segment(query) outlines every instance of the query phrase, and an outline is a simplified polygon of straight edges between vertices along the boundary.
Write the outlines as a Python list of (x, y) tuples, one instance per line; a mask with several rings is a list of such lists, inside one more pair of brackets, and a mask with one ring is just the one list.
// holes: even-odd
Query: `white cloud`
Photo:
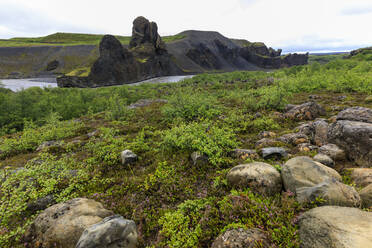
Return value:
[[(243, 38), (253, 41), (262, 41), (269, 45), (277, 48), (282, 47), (289, 49), (299, 47), (317, 48), (321, 47), (334, 48), (363, 46), (372, 44), (372, 32), (368, 32), (372, 16), (366, 12), (367, 7), (372, 5), (371, 0), (280, 0), (190, 0), (186, 1), (164, 0), (138, 0), (134, 1), (116, 0), (99, 1), (95, 0), (0, 0), (0, 10), (6, 3), (27, 10), (31, 15), (27, 22), (28, 30), (23, 30), (25, 35), (49, 34), (51, 30), (82, 32), (107, 33), (127, 35), (131, 33), (132, 22), (135, 17), (142, 15), (158, 23), (159, 31), (162, 35), (174, 34), (188, 29), (209, 30), (218, 31), (228, 37)], [(8, 24), (1, 19), (0, 37), (9, 37), (20, 31), (16, 27), (20, 22), (13, 21), (14, 25)], [(14, 31), (4, 32), (4, 27)]]

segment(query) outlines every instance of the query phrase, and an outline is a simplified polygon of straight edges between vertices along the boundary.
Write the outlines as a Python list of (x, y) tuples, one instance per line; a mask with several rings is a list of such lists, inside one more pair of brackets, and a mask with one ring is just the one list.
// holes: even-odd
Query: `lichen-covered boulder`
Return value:
[(342, 120), (355, 121), (368, 123), (372, 123), (372, 109), (367, 108), (363, 107), (351, 107), (339, 112), (339, 114), (337, 116), (337, 120)]
[(100, 222), (89, 227), (84, 231), (79, 240), (75, 248), (135, 248), (137, 243), (138, 234), (136, 228), (136, 224), (131, 220), (125, 220), (122, 216), (118, 215), (107, 217)]
[(239, 165), (233, 168), (228, 172), (227, 177), (228, 184), (234, 187), (243, 188), (248, 187), (254, 192), (265, 195), (273, 195), (281, 192), (282, 188), (282, 183), (280, 173), (272, 166), (268, 164), (260, 162), (254, 162), (252, 163)]
[(138, 156), (130, 150), (125, 150), (121, 152), (121, 157), (122, 165), (125, 165), (133, 163), (137, 161), (138, 160)]
[(241, 228), (237, 229), (232, 229), (228, 230), (216, 238), (211, 247), (214, 248), (250, 248), (259, 247), (266, 248), (270, 247), (270, 243), (268, 239), (264, 233), (259, 229), (255, 228), (246, 230)]
[(102, 204), (90, 199), (82, 198), (76, 198), (66, 202), (57, 204), (50, 207), (45, 210), (40, 214), (38, 216), (30, 227), (25, 236), (25, 240), (33, 245), (32, 247), (40, 247), (47, 248), (52, 247), (75, 248), (76, 245), (81, 235), (85, 229), (109, 216), (114, 214), (110, 211), (103, 208)]
[(323, 182), (328, 179), (334, 179), (341, 182), (341, 177), (337, 171), (311, 159), (311, 158), (303, 156), (299, 156), (291, 159), (286, 162), (282, 168), (281, 174), (285, 190), (288, 190), (296, 194), (298, 188), (305, 187), (312, 187), (318, 184)]
[(316, 155), (315, 155), (313, 159), (318, 162), (325, 165), (330, 167), (334, 167), (335, 163), (329, 156), (321, 153), (320, 153)]
[(301, 216), (299, 223), (299, 234), (302, 248), (353, 248), (363, 248), (370, 247), (372, 243), (372, 213), (353, 208), (334, 206), (325, 206), (312, 209)]
[(291, 119), (300, 121), (301, 120), (313, 120), (318, 117), (325, 114), (325, 112), (324, 108), (315, 102), (308, 102), (303, 104), (302, 104), (295, 107), (286, 113), (285, 112), (285, 117)]
[(297, 189), (296, 196), (298, 201), (302, 203), (310, 203), (315, 201), (318, 199), (322, 200), (321, 205), (330, 205), (350, 207), (361, 207), (361, 199), (359, 195), (356, 190), (352, 187), (344, 184), (333, 179), (328, 179), (323, 182), (312, 187), (302, 187)]
[(352, 168), (350, 173), (351, 180), (359, 187), (365, 187), (371, 184), (372, 184), (372, 168)]
[(363, 167), (367, 167), (371, 166), (372, 162), (372, 123), (353, 121), (344, 120), (340, 120), (330, 126), (328, 133), (328, 140), (333, 143), (337, 145), (341, 148), (346, 151), (348, 157), (356, 162), (359, 166)]
[(372, 208), (372, 184), (369, 185), (361, 190), (359, 193), (362, 201), (362, 207), (367, 208)]
[(328, 144), (321, 146), (319, 149), (319, 153), (321, 153), (327, 155), (332, 159), (337, 161), (337, 160), (341, 161), (346, 159), (346, 155), (345, 151), (336, 145), (334, 144)]

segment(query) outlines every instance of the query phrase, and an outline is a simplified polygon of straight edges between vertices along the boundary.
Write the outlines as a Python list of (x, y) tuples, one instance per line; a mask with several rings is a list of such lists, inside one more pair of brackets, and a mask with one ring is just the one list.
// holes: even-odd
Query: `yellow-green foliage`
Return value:
[(72, 76), (87, 77), (89, 75), (90, 71), (90, 67), (85, 67), (83, 68), (78, 68), (66, 74), (66, 76)]

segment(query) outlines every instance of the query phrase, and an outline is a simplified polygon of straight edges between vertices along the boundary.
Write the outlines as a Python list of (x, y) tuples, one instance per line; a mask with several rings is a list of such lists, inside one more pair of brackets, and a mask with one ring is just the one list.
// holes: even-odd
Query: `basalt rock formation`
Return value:
[(65, 76), (59, 77), (57, 81), (60, 87), (96, 87), (131, 83), (155, 77), (177, 75), (194, 74), (212, 71), (254, 70), (271, 69), (307, 64), (308, 54), (292, 54), (281, 56), (282, 51), (269, 48), (263, 43), (253, 43), (243, 40), (235, 40), (227, 38), (217, 32), (201, 31), (186, 31), (178, 34), (184, 38), (165, 44), (158, 33), (158, 27), (155, 22), (151, 22), (143, 17), (138, 17), (133, 21), (132, 36), (129, 46), (124, 46), (114, 36), (108, 35), (104, 36), (100, 43), (99, 50), (100, 55), (91, 68), (88, 77)]

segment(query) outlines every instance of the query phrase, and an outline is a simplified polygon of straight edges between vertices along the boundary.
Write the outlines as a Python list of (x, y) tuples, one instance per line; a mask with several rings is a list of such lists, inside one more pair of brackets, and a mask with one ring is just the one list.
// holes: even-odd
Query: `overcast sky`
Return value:
[(275, 48), (282, 48), (286, 51), (347, 50), (372, 45), (372, 0), (181, 0), (67, 0), (0, 0), (0, 38), (21, 37), (36, 37), (58, 32), (106, 33), (120, 35), (131, 35), (132, 20), (140, 15), (158, 23), (160, 35), (166, 35), (175, 34), (188, 29), (217, 31), (230, 38), (240, 38), (252, 41), (261, 41)]

